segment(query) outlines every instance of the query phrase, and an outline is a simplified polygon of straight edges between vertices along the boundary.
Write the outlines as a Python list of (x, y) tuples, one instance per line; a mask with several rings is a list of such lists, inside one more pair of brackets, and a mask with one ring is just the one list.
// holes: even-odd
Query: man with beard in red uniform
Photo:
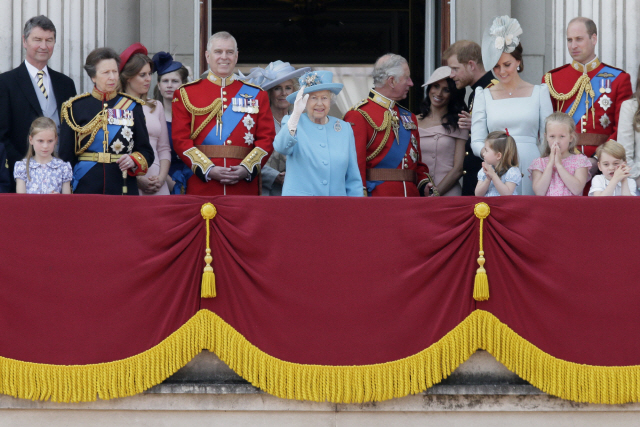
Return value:
[(621, 103), (633, 96), (629, 73), (601, 62), (594, 53), (597, 42), (597, 27), (591, 19), (580, 17), (570, 20), (567, 30), (567, 45), (573, 61), (549, 72), (543, 78), (543, 83), (547, 83), (551, 96), (554, 110), (566, 112), (573, 117), (579, 137), (577, 149), (588, 157), (592, 163), (591, 174), (597, 173), (597, 160), (593, 157), (598, 146), (610, 139), (616, 139), (619, 114)]
[(369, 93), (369, 97), (353, 107), (345, 116), (344, 120), (351, 123), (354, 132), (359, 168), (363, 179), (365, 196), (382, 196), (411, 197), (423, 195), (432, 187), (427, 167), (421, 160), (416, 116), (396, 102), (405, 99), (412, 84), (408, 62), (402, 56), (390, 53), (382, 56), (375, 63), (373, 74), (375, 88)]
[(173, 105), (172, 139), (175, 151), (194, 173), (187, 183), (187, 194), (206, 195), (259, 195), (261, 187), (259, 180), (261, 167), (265, 164), (273, 149), (272, 145), (275, 135), (274, 123), (267, 93), (259, 87), (237, 80), (233, 74), (238, 58), (237, 42), (228, 32), (218, 32), (209, 39), (206, 56), (210, 69), (206, 77), (184, 85), (174, 94)]

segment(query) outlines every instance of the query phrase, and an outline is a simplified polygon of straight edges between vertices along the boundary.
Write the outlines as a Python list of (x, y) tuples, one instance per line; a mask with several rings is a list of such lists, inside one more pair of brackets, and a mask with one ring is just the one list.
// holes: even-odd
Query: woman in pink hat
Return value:
[(463, 173), (463, 165), (465, 154), (465, 145), (468, 138), (468, 130), (458, 128), (458, 114), (467, 110), (464, 100), (465, 93), (463, 89), (457, 89), (454, 81), (450, 78), (451, 70), (447, 65), (435, 70), (429, 79), (423, 86), (427, 86), (425, 98), (420, 106), (421, 113), (418, 120), (418, 126), (422, 159), (427, 166), (434, 180), (435, 188), (440, 196), (461, 196), (461, 187), (459, 181)]
[(151, 76), (154, 70), (152, 61), (147, 55), (147, 50), (141, 43), (134, 43), (121, 54), (120, 73), (120, 84), (125, 93), (144, 101), (143, 110), (145, 117), (150, 143), (154, 151), (155, 160), (153, 164), (149, 165), (149, 169), (146, 175), (137, 177), (139, 195), (169, 195), (170, 193), (166, 180), (171, 162), (171, 151), (163, 104), (147, 97), (151, 81)]

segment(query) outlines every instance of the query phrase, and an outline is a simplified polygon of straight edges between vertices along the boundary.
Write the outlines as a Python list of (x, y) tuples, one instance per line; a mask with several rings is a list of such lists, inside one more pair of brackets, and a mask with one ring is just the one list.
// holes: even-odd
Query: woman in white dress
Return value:
[(522, 30), (517, 20), (506, 16), (495, 18), (483, 38), (482, 51), (484, 67), (492, 69), (499, 82), (491, 87), (484, 89), (480, 87), (476, 89), (474, 105), (472, 115), (471, 146), (475, 155), (481, 157), (485, 139), (490, 132), (508, 129), (508, 134), (515, 139), (520, 161), (520, 169), (523, 173), (521, 195), (533, 195), (532, 184), (527, 172), (529, 165), (540, 156), (540, 146), (544, 137), (544, 121), (553, 111), (548, 89), (546, 85), (534, 85), (522, 80), (519, 74), (524, 68), (522, 57), (523, 48), (519, 41)]

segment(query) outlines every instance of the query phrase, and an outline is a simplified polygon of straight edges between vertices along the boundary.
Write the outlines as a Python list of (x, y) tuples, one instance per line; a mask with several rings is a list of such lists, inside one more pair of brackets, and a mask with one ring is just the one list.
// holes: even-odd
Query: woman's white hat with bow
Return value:
[(278, 60), (271, 63), (265, 68), (256, 67), (252, 69), (248, 76), (241, 75), (240, 79), (259, 86), (264, 90), (267, 90), (289, 80), (295, 79), (311, 69), (310, 67), (304, 67), (296, 70), (290, 63)]
[(524, 33), (518, 21), (514, 18), (505, 15), (494, 18), (491, 25), (483, 35), (482, 44), (482, 58), (483, 64), (486, 70), (491, 70), (497, 64), (502, 53), (510, 53), (514, 51), (520, 42), (519, 36)]

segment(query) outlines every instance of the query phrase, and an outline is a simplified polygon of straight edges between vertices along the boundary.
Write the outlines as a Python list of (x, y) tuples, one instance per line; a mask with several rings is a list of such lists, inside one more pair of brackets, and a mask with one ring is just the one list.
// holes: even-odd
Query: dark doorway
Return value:
[(238, 42), (241, 63), (259, 63), (264, 64), (280, 59), (296, 64), (359, 65), (372, 65), (379, 56), (388, 52), (398, 53), (408, 59), (415, 87), (403, 104), (416, 111), (422, 96), (420, 86), (424, 80), (425, 30), (425, 0), (352, 0), (348, 1), (320, 0), (211, 0), (211, 19), (209, 34), (224, 30), (232, 33)]

